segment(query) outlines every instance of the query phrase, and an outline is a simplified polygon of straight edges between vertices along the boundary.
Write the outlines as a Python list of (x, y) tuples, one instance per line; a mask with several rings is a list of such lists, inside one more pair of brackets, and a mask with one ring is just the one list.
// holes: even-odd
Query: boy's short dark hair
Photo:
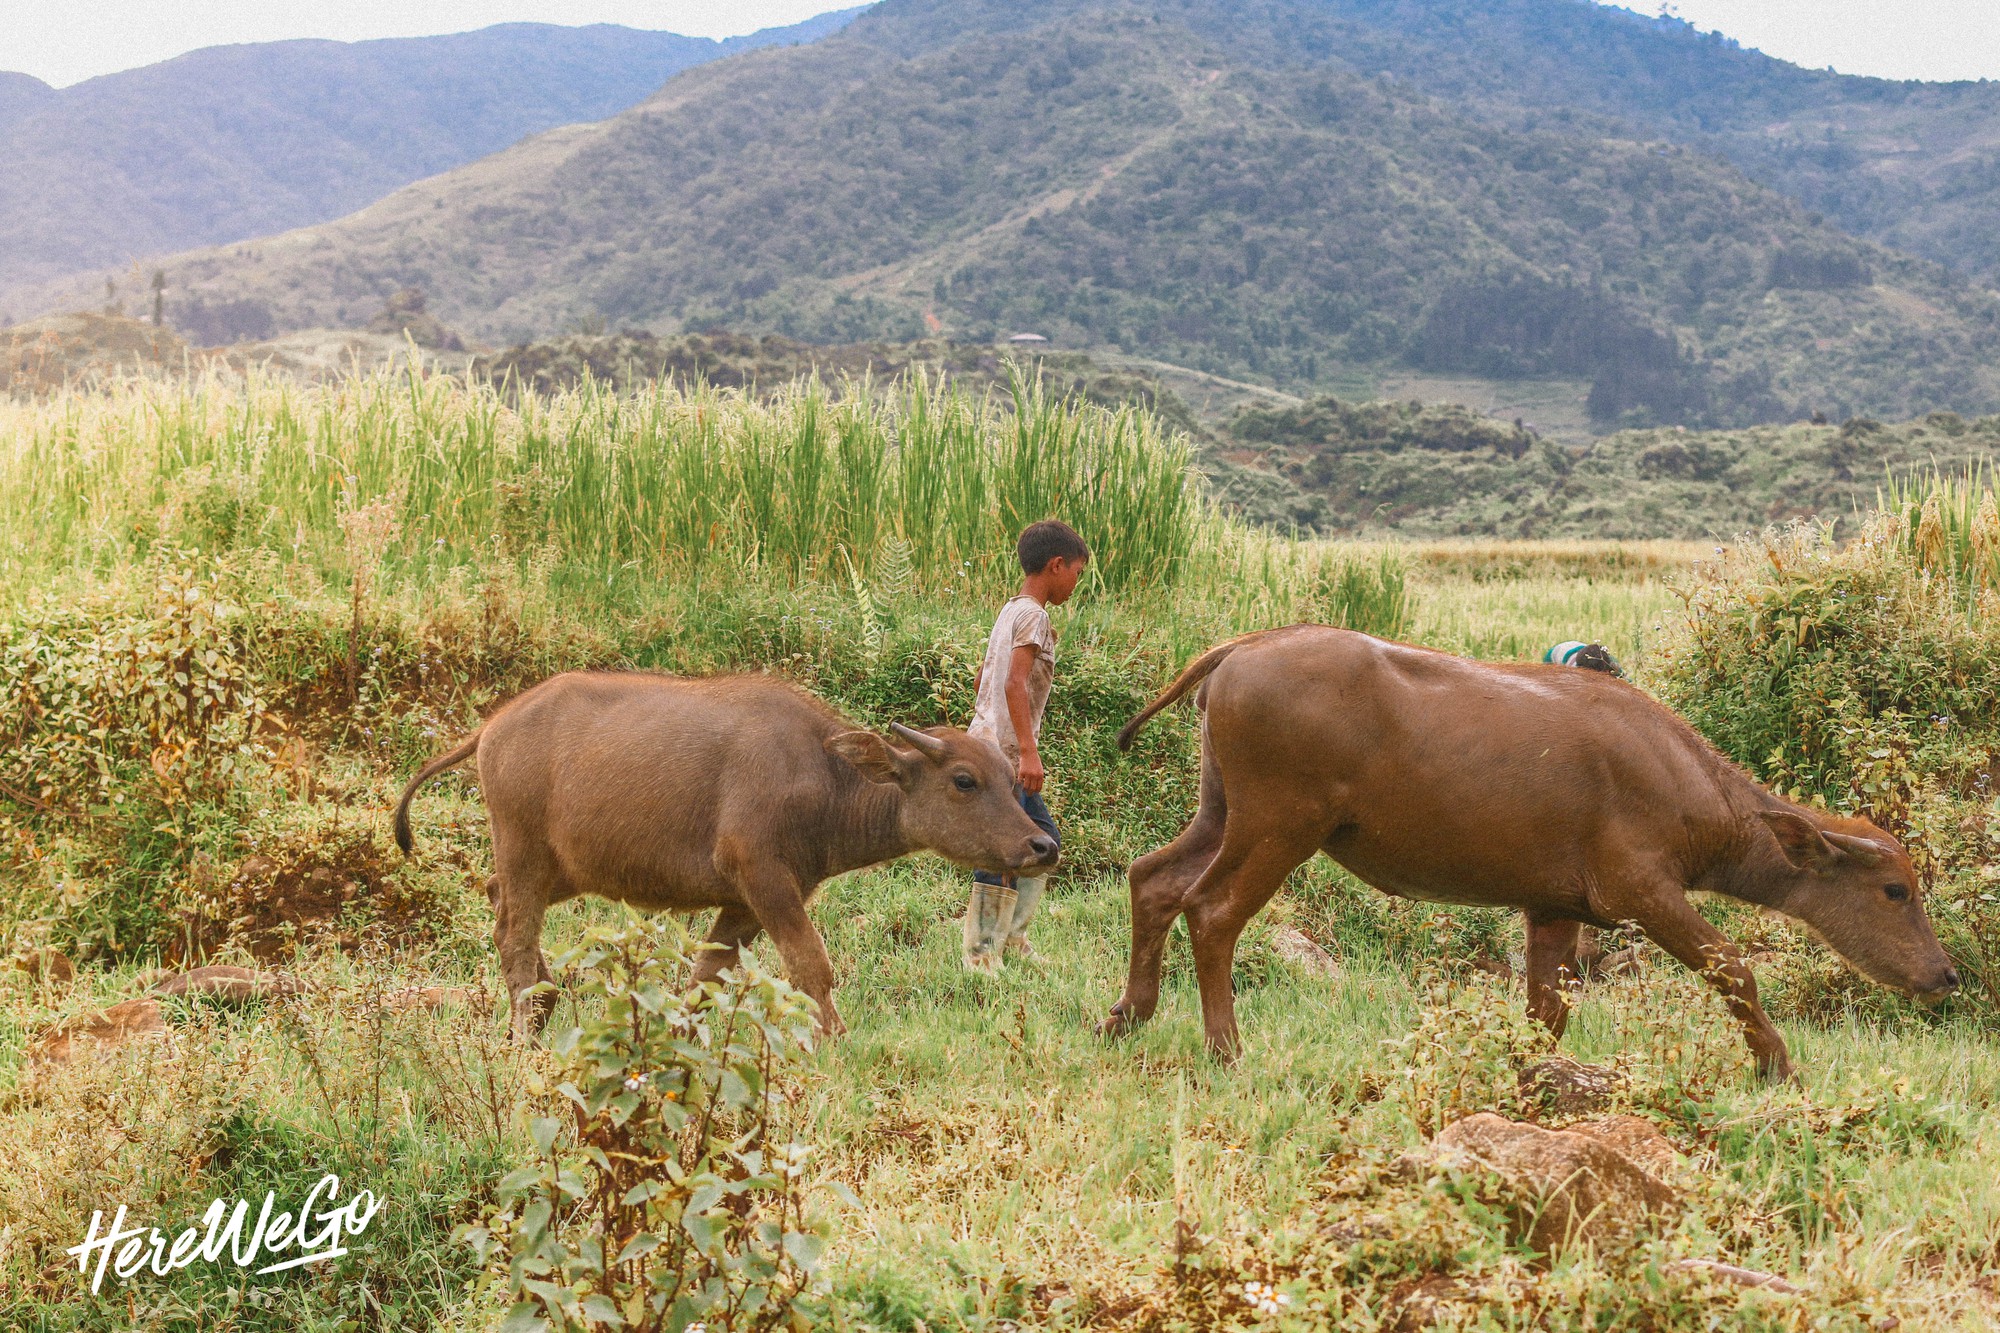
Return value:
[(1087, 562), (1091, 555), (1090, 548), (1078, 533), (1066, 523), (1051, 519), (1030, 524), (1020, 535), (1017, 548), (1019, 560), (1024, 574), (1041, 573), (1052, 559), (1062, 558)]

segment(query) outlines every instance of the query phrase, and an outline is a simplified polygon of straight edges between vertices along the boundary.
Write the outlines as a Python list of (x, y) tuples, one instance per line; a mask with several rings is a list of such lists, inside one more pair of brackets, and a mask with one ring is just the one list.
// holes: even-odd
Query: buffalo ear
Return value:
[(1771, 831), (1788, 862), (1797, 869), (1825, 870), (1839, 857), (1839, 851), (1829, 843), (1818, 825), (1803, 815), (1788, 810), (1758, 811), (1760, 817)]
[(835, 734), (825, 740), (824, 747), (829, 753), (845, 760), (871, 782), (887, 785), (907, 786), (908, 776), (898, 753), (885, 738), (871, 731), (853, 730)]

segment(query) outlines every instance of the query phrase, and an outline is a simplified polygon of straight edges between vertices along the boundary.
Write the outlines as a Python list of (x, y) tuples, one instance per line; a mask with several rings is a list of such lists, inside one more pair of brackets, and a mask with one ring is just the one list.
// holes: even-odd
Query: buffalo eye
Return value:
[(965, 792), (970, 792), (976, 790), (978, 786), (977, 780), (969, 773), (961, 772), (954, 775), (954, 783), (958, 790)]
[(1909, 898), (1910, 892), (1908, 887), (1898, 882), (1893, 882), (1884, 886), (1884, 892), (1891, 901), (1903, 901)]

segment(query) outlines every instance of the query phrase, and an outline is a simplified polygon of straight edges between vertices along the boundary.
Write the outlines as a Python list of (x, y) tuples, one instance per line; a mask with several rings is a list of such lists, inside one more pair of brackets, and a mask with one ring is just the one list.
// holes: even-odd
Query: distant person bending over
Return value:
[[(976, 705), (968, 733), (996, 742), (1018, 773), (1015, 796), (1031, 819), (1059, 844), (1061, 838), (1041, 794), (1046, 774), (1038, 747), (1040, 729), (1053, 678), (1056, 639), (1046, 607), (1068, 602), (1090, 557), (1090, 549), (1076, 531), (1061, 521), (1047, 520), (1030, 525), (1020, 535), (1017, 550), (1024, 577), (1018, 594), (1000, 609), (975, 683)], [(964, 963), (972, 971), (997, 972), (1007, 952), (1032, 957), (1025, 933), (1045, 889), (1045, 877), (1015, 879), (978, 872), (964, 921)]]

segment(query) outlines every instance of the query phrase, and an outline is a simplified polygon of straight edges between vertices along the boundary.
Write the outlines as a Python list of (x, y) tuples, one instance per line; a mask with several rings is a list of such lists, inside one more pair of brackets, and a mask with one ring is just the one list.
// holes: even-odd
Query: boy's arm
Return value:
[(1019, 751), (1018, 780), (1024, 791), (1033, 794), (1042, 790), (1045, 774), (1035, 740), (1029, 683), (1039, 652), (1037, 645), (1023, 644), (1014, 649), (1009, 662), (1009, 675), (1004, 689)]

